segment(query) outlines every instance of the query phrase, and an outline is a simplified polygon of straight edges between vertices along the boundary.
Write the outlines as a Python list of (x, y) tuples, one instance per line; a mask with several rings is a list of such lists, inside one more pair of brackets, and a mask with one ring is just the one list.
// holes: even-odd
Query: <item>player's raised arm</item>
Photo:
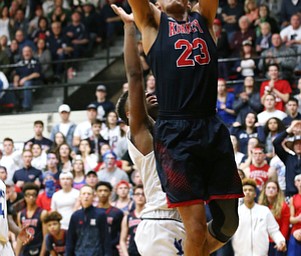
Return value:
[(133, 21), (133, 16), (126, 13), (122, 8), (112, 5), (112, 7), (116, 14), (119, 15), (124, 23), (124, 57), (126, 73), (129, 85), (128, 96), (129, 122), (131, 133), (132, 138), (135, 145), (144, 155), (148, 153), (153, 149), (149, 146), (153, 144), (145, 141), (151, 139), (150, 134), (148, 128), (148, 115), (146, 107), (144, 87), (143, 84), (143, 73), (139, 56), (136, 39), (136, 30), (135, 25)]
[(209, 28), (210, 27), (212, 27), (214, 19), (215, 19), (217, 10), (218, 9), (219, 1), (217, 0), (209, 0), (211, 1), (205, 0), (200, 0), (197, 2), (199, 2), (195, 7), (194, 5), (193, 11), (197, 11), (198, 12), (207, 19)]

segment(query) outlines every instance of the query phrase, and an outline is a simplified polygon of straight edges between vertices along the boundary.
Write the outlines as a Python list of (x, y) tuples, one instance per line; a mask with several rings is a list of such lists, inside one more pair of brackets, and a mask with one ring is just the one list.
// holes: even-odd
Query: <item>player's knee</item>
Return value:
[(207, 227), (206, 223), (195, 223), (189, 227), (185, 227), (186, 233), (186, 238), (189, 239), (190, 242), (196, 244), (197, 246), (197, 244), (201, 246), (204, 243), (204, 239), (200, 239), (200, 237), (205, 237), (207, 231)]

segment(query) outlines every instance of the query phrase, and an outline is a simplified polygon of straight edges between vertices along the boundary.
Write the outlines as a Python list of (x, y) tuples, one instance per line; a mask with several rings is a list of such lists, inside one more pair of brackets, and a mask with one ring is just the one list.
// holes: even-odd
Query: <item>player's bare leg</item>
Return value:
[(184, 254), (188, 256), (209, 256), (209, 251), (207, 239), (207, 233), (208, 233), (207, 229), (205, 209), (203, 203), (194, 205), (178, 207), (178, 210), (182, 218), (186, 233), (186, 240), (184, 246)]

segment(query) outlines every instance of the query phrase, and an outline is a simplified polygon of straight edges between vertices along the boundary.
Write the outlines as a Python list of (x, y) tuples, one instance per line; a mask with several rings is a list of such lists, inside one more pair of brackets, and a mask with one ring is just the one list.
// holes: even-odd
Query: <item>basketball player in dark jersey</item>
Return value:
[[(45, 251), (45, 246), (43, 243), (43, 238), (46, 234), (47, 230), (43, 225), (42, 220), (46, 215), (47, 211), (37, 206), (36, 200), (39, 190), (38, 186), (32, 183), (28, 183), (24, 185), (22, 192), (23, 192), (26, 204), (26, 207), (20, 212), (18, 214), (17, 221), (20, 228), (27, 226), (28, 231), (33, 237), (32, 241), (27, 244), (23, 247), (22, 256), (38, 255), (44, 255)], [(20, 251), (20, 245), (18, 240), (16, 254), (19, 255)]]
[[(136, 24), (142, 35), (143, 48), (156, 79), (156, 93), (159, 104), (159, 113), (154, 132), (154, 142), (157, 164), (157, 168), (163, 189), (166, 193), (169, 207), (177, 207), (181, 215), (186, 230), (185, 255), (207, 255), (220, 247), (231, 238), (238, 226), (237, 199), (243, 196), (240, 180), (237, 173), (233, 151), (228, 131), (217, 117), (215, 109), (217, 94), (217, 52), (212, 27), (218, 5), (218, 0), (201, 1), (193, 7), (192, 12), (188, 15), (189, 6), (187, 0), (158, 0), (158, 9), (147, 0), (129, 0)], [(213, 221), (206, 225), (204, 202), (208, 202), (213, 216)]]

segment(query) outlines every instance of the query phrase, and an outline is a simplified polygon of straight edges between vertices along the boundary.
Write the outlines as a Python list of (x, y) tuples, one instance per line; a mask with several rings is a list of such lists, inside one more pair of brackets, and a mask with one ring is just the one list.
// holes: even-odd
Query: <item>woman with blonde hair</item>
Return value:
[[(280, 231), (287, 241), (289, 236), (290, 214), (290, 210), (288, 205), (286, 204), (284, 195), (280, 187), (278, 182), (273, 180), (269, 180), (265, 185), (259, 197), (258, 203), (265, 206), (269, 207), (279, 226)], [(277, 251), (275, 247), (275, 243), (270, 239), (270, 243), (268, 256), (285, 256), (284, 252)]]
[(245, 17), (246, 15), (252, 25), (259, 17), (259, 9), (255, 0), (246, 0), (244, 6), (245, 14), (246, 12)]

